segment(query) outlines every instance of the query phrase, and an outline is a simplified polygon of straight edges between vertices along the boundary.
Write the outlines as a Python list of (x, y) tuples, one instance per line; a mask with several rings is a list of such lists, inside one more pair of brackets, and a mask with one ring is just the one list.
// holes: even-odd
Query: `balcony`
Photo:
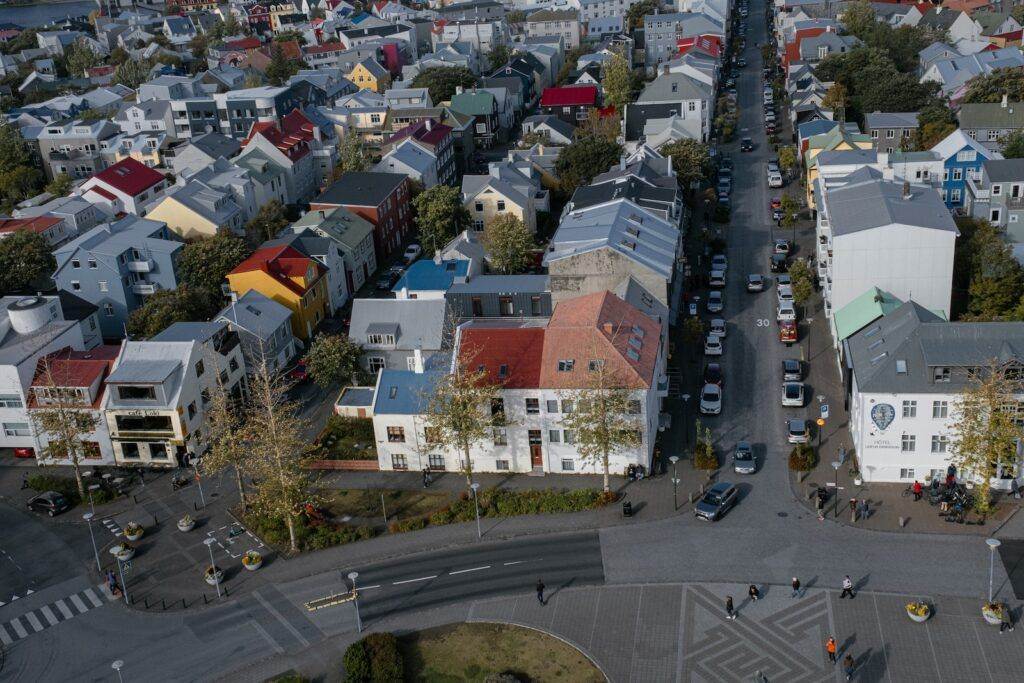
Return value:
[(156, 293), (159, 289), (159, 285), (154, 283), (139, 282), (132, 285), (132, 292), (139, 295), (151, 295)]
[(154, 266), (153, 259), (141, 259), (128, 261), (127, 266), (129, 272), (142, 273), (147, 273), (151, 272)]

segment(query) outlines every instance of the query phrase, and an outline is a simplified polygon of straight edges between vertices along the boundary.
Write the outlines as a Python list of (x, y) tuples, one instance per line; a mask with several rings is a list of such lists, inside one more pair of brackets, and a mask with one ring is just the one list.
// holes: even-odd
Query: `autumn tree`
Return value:
[(277, 200), (273, 200), (261, 206), (256, 216), (247, 223), (245, 230), (250, 240), (257, 244), (275, 238), (278, 234), (288, 223), (283, 205)]
[(596, 137), (612, 143), (616, 143), (621, 131), (621, 119), (618, 113), (602, 114), (598, 109), (594, 108), (587, 113), (587, 117), (576, 130), (573, 135), (575, 139), (591, 137)]
[(792, 172), (797, 166), (798, 160), (796, 148), (792, 146), (784, 146), (779, 148), (778, 153), (778, 162), (781, 169), (784, 173)]
[(1017, 445), (1024, 436), (1024, 431), (1017, 421), (1016, 408), (1018, 404), (1016, 398), (1022, 391), (1019, 379), (1010, 375), (1006, 366), (992, 359), (986, 366), (967, 373), (967, 385), (953, 402), (950, 444), (951, 462), (962, 476), (974, 478), (974, 509), (983, 519), (991, 510), (990, 488), (992, 479), (996, 477), (1001, 466), (1013, 468), (1017, 460)]
[(961, 101), (963, 103), (993, 103), (1000, 102), (1005, 94), (1011, 102), (1019, 102), (1024, 100), (1024, 73), (1018, 68), (1007, 67), (993, 70), (991, 73), (980, 75), (970, 80), (966, 92)]
[(104, 60), (81, 38), (65, 48), (63, 60), (65, 67), (69, 76), (76, 78), (80, 78), (84, 77), (87, 69), (101, 65)]
[[(232, 397), (218, 375), (213, 385), (204, 391), (205, 405), (205, 426), (209, 449), (199, 461), (204, 477), (231, 470), (239, 493), (240, 504), (243, 512), (247, 510), (247, 500), (244, 479), (253, 469), (253, 458), (249, 447), (246, 427), (244, 407), (238, 399)], [(208, 359), (207, 363), (215, 367), (215, 359)], [(252, 359), (259, 363), (263, 359)]]
[(625, 104), (631, 103), (635, 99), (634, 94), (638, 85), (638, 79), (625, 57), (619, 53), (614, 53), (606, 66), (601, 84), (604, 94), (604, 101), (606, 105), (614, 105), (618, 111), (622, 111)]
[(657, 150), (664, 156), (671, 156), (673, 169), (676, 175), (677, 181), (682, 188), (689, 188), (693, 185), (709, 178), (713, 171), (713, 167), (707, 146), (699, 141), (688, 138), (683, 138), (678, 140), (664, 144)]
[(0, 240), (0, 291), (6, 294), (29, 290), (42, 279), (52, 274), (57, 267), (50, 244), (41, 234), (25, 230), (19, 230)]
[(179, 281), (190, 287), (219, 291), (228, 273), (249, 256), (251, 250), (245, 240), (231, 233), (221, 232), (212, 237), (202, 238), (188, 244), (183, 248), (177, 265)]
[(840, 121), (845, 121), (846, 109), (849, 99), (849, 95), (846, 87), (840, 82), (835, 82), (828, 90), (822, 100), (822, 106), (837, 113)]
[(149, 77), (149, 73), (152, 68), (152, 63), (147, 60), (137, 60), (129, 59), (115, 67), (114, 77), (114, 81), (133, 89), (137, 89), (141, 83), (145, 82)]
[(843, 8), (841, 16), (842, 24), (849, 34), (859, 37), (866, 36), (873, 27), (876, 22), (876, 15), (875, 11), (868, 0), (858, 0), (855, 2), (849, 3)]
[(782, 213), (781, 224), (782, 227), (791, 228), (796, 227), (798, 220), (798, 215), (801, 209), (801, 204), (797, 198), (792, 194), (786, 193), (781, 197), (781, 209)]
[(1024, 270), (1014, 257), (1010, 245), (1005, 241), (1003, 231), (987, 221), (966, 217), (956, 220), (960, 233), (954, 253), (954, 291), (961, 301), (962, 318), (978, 321), (1009, 320), (1021, 320), (1021, 293), (1024, 289)]
[(921, 110), (918, 115), (918, 128), (916, 138), (916, 147), (920, 150), (928, 150), (946, 137), (957, 128), (956, 116), (944, 102), (936, 99)]
[(334, 179), (339, 178), (344, 172), (358, 172), (366, 170), (368, 164), (368, 160), (363, 143), (358, 134), (352, 129), (341, 140), (339, 146), (339, 160), (334, 170)]
[(476, 74), (464, 67), (429, 67), (420, 71), (413, 79), (411, 86), (419, 88), (424, 87), (428, 88), (430, 98), (435, 104), (450, 100), (455, 93), (458, 86), (467, 89), (477, 84), (478, 80)]
[(268, 80), (271, 85), (280, 86), (297, 73), (300, 67), (296, 61), (289, 60), (279, 42), (275, 39), (270, 48), (270, 62), (265, 71)]
[(461, 192), (459, 188), (441, 184), (425, 190), (413, 200), (420, 243), (425, 253), (429, 255), (440, 249), (456, 235), (467, 229), (472, 222), (469, 213), (462, 202)]
[(535, 246), (533, 237), (520, 218), (508, 213), (498, 216), (490, 221), (484, 230), (483, 243), (487, 252), (487, 261), (495, 271), (505, 274), (523, 273), (530, 265), (532, 252)]
[(1024, 158), (1024, 131), (1018, 129), (1010, 133), (1000, 141), (1003, 146), (1002, 153), (1004, 158), (1009, 159)]
[[(472, 447), (478, 443), (493, 436), (495, 420), (491, 410), (493, 401), (501, 397), (501, 387), (490, 382), (485, 371), (472, 369), (470, 361), (458, 356), (450, 373), (440, 375), (428, 396), (423, 397), (427, 405), (425, 421), (437, 441), (455, 449), (462, 457), (462, 469), (469, 485), (473, 483)], [(502, 423), (505, 416), (499, 416)]]
[(55, 197), (63, 197), (68, 195), (72, 188), (73, 184), (72, 180), (67, 173), (59, 173), (45, 186), (44, 190)]
[(804, 260), (798, 259), (791, 264), (788, 270), (791, 280), (791, 285), (794, 302), (799, 306), (806, 311), (806, 307), (814, 293), (814, 275)]
[(142, 306), (134, 310), (129, 314), (126, 324), (127, 333), (132, 337), (145, 339), (154, 336), (176, 322), (207, 321), (220, 310), (221, 301), (219, 292), (182, 285), (175, 289), (161, 289), (146, 297)]
[(659, 8), (658, 0), (642, 0), (630, 6), (626, 12), (625, 17), (627, 26), (632, 29), (643, 28), (645, 15), (654, 15)]
[(325, 335), (315, 337), (305, 358), (307, 371), (317, 386), (326, 389), (340, 384), (355, 383), (362, 374), (360, 363), (362, 350), (360, 346), (347, 337), (339, 335)]

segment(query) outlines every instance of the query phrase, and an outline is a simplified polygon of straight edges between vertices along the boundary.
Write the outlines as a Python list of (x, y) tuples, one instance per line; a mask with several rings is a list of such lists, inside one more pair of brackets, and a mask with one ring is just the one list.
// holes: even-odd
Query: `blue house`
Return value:
[(983, 162), (989, 159), (1003, 159), (1002, 155), (990, 150), (958, 129), (934, 146), (932, 151), (937, 153), (942, 160), (943, 166), (943, 180), (940, 192), (947, 207), (953, 210), (963, 206), (966, 193), (966, 184), (969, 176), (979, 180)]
[(470, 261), (463, 259), (444, 260), (436, 259), (424, 259), (413, 263), (401, 277), (392, 290), (399, 299), (416, 298), (421, 299), (444, 298), (445, 294), (452, 285), (457, 282), (464, 282), (468, 279)]

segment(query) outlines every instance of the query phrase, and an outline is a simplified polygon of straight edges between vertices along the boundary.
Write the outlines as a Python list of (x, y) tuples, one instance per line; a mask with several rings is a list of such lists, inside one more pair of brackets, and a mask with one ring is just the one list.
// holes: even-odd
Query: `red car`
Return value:
[(289, 379), (299, 382), (306, 380), (308, 377), (308, 373), (305, 360), (301, 359), (296, 364), (288, 373), (287, 375)]
[(780, 342), (787, 343), (792, 343), (798, 341), (798, 336), (796, 324), (794, 321), (781, 321), (779, 324), (779, 336)]
[(30, 447), (17, 447), (13, 449), (15, 458), (35, 458), (34, 448)]
[(774, 210), (781, 209), (781, 199), (776, 197), (771, 200), (770, 208)]

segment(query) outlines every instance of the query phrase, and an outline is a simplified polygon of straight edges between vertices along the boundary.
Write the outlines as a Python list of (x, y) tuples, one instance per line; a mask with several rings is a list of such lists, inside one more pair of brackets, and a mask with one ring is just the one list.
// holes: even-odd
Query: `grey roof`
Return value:
[(240, 298), (232, 305), (227, 306), (217, 315), (216, 320), (224, 321), (241, 330), (261, 340), (268, 340), (284, 323), (288, 322), (291, 316), (291, 312), (288, 308), (277, 302), (270, 299), (253, 288)]
[(576, 128), (555, 115), (542, 115), (529, 116), (523, 119), (523, 124), (532, 124), (535, 128), (539, 126), (545, 126), (552, 129), (571, 140), (573, 138)]
[(664, 209), (666, 204), (670, 206), (675, 202), (677, 195), (675, 188), (666, 188), (654, 186), (644, 182), (635, 176), (629, 176), (618, 180), (592, 185), (579, 187), (574, 193), (570, 201), (574, 211), (580, 209), (625, 197), (641, 206), (648, 206), (655, 209)]
[(481, 275), (473, 278), (466, 282), (453, 284), (448, 290), (448, 294), (490, 293), (503, 294), (521, 292), (541, 292), (550, 290), (550, 280), (548, 275), (540, 274), (525, 274), (523, 275)]
[(376, 206), (382, 203), (407, 176), (400, 174), (377, 172), (346, 172), (341, 175), (339, 179), (323, 191), (313, 203), (319, 203), (364, 206)]
[(230, 158), (238, 153), (241, 149), (241, 145), (239, 141), (216, 132), (208, 132), (191, 139), (189, 144), (199, 149), (214, 159), (218, 157)]
[(366, 344), (368, 330), (373, 325), (392, 323), (398, 326), (395, 348), (406, 350), (439, 350), (442, 346), (444, 321), (446, 302), (442, 299), (355, 299), (353, 303), (350, 326), (350, 338), (360, 344)]
[(877, 163), (878, 159), (877, 151), (872, 150), (853, 149), (855, 150), (828, 150), (820, 152), (814, 159), (813, 164), (817, 166), (836, 164), (852, 164), (856, 163), (867, 164)]
[(869, 168), (863, 168), (846, 176), (846, 184), (829, 189), (825, 196), (829, 219), (834, 235), (839, 236), (893, 224), (900, 224), (958, 233), (956, 226), (944, 202), (934, 189), (917, 186), (912, 187), (909, 198), (904, 199), (902, 183), (882, 180), (882, 173)]
[(436, 384), (447, 373), (436, 371), (426, 371), (422, 373), (406, 370), (382, 369), (379, 374), (373, 410), (375, 415), (397, 414), (420, 415), (426, 412), (430, 397)]
[[(911, 300), (851, 336), (846, 342), (848, 363), (852, 366), (860, 391), (892, 393), (956, 393), (969, 383), (967, 373), (955, 369), (985, 367), (991, 360), (1003, 363), (1011, 361), (1024, 362), (1024, 322), (948, 322)], [(934, 383), (932, 368), (952, 368), (950, 382)]]
[(369, 406), (373, 403), (374, 393), (374, 388), (370, 387), (345, 387), (339, 397), (336, 401), (336, 405), (350, 407), (362, 407)]
[(710, 87), (683, 73), (661, 74), (646, 86), (636, 101), (640, 103), (667, 102), (665, 101), (678, 102), (694, 99), (709, 99), (711, 95)]
[(184, 248), (184, 241), (176, 234), (168, 230), (164, 222), (128, 215), (116, 221), (99, 225), (57, 248), (54, 252), (58, 270), (64, 266), (80, 249), (91, 254), (117, 256), (129, 249), (143, 249), (156, 253), (174, 253)]
[(156, 342), (204, 342), (212, 337), (225, 327), (225, 321), (213, 321), (209, 322), (175, 322), (149, 340)]
[(1005, 108), (1000, 102), (990, 103), (966, 103), (961, 105), (958, 117), (961, 128), (966, 129), (986, 128), (1009, 129), (1024, 127), (1024, 102), (1008, 102)]
[(152, 360), (126, 360), (119, 363), (115, 369), (107, 378), (107, 383), (122, 383), (126, 384), (139, 383), (161, 383), (181, 367), (181, 362), (177, 360), (158, 359)]
[(918, 112), (876, 112), (864, 114), (865, 126), (867, 130), (879, 128), (918, 128)]
[(983, 166), (990, 181), (995, 182), (1007, 182), (1024, 180), (1024, 159), (1013, 159), (987, 160), (983, 162)]

